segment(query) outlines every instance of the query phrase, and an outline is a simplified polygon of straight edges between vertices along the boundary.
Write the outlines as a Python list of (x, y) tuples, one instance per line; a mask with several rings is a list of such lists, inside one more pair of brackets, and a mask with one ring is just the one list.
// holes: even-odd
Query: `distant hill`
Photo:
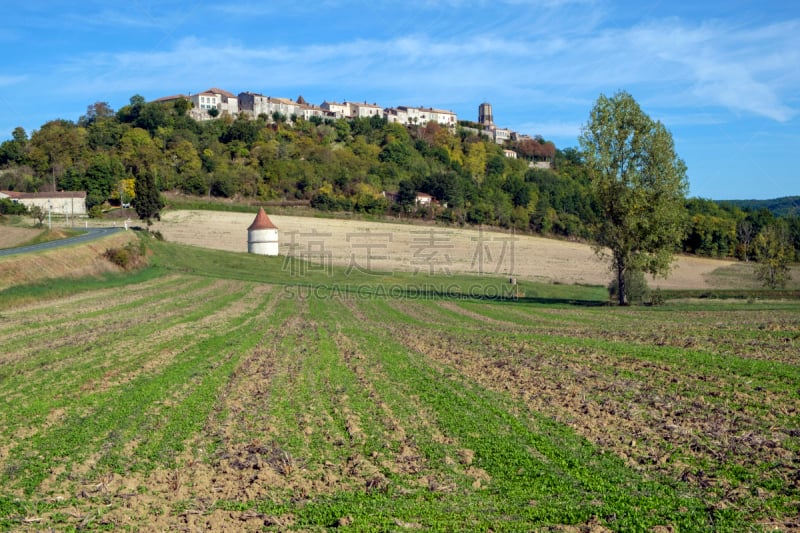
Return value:
[(719, 201), (720, 204), (733, 205), (743, 209), (749, 209), (758, 210), (765, 208), (771, 211), (774, 215), (783, 217), (784, 216), (800, 215), (800, 196), (790, 196), (773, 199), (765, 200), (729, 200)]

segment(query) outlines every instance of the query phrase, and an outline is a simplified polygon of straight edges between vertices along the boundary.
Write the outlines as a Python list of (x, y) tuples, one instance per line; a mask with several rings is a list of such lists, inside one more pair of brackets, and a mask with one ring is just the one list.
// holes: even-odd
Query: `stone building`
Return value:
[(86, 191), (67, 191), (36, 193), (24, 193), (12, 191), (0, 191), (0, 198), (6, 198), (10, 200), (24, 205), (29, 209), (35, 206), (39, 207), (44, 211), (58, 216), (71, 217), (83, 217), (87, 215), (86, 200)]

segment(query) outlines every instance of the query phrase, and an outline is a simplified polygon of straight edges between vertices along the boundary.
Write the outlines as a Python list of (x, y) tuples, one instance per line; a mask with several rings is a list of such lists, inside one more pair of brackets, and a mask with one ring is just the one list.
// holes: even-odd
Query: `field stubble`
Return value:
[[(425, 226), (407, 224), (274, 215), (270, 217), (280, 231), (280, 255), (294, 255), (314, 261), (329, 261), (335, 265), (389, 271), (395, 270), (442, 274), (455, 273), (480, 273), (516, 276), (522, 279), (570, 284), (607, 285), (611, 277), (607, 264), (596, 257), (590, 246), (582, 243), (491, 231), (441, 226)], [(169, 241), (222, 250), (240, 252), (247, 252), (247, 229), (255, 214), (187, 210), (167, 212), (155, 226)], [(668, 279), (657, 278), (651, 282), (652, 286), (667, 289), (706, 289), (720, 286), (712, 272), (736, 264), (730, 261), (684, 256), (679, 256)], [(733, 283), (741, 285), (741, 276), (737, 276)]]

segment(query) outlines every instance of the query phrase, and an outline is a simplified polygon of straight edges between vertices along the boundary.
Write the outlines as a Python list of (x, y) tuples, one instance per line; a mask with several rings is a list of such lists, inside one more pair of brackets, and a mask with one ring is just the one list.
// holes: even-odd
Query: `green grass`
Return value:
[[(769, 297), (769, 291), (764, 289), (763, 285), (756, 277), (754, 271), (758, 263), (752, 262), (744, 263), (740, 262), (720, 268), (711, 273), (709, 281), (712, 286), (725, 287), (737, 287), (739, 291), (705, 291), (712, 293), (720, 292), (722, 297), (732, 293), (741, 295), (733, 297), (758, 298)], [(800, 264), (789, 265), (790, 278), (784, 287), (777, 291), (779, 297), (783, 297), (784, 292), (790, 294), (786, 297), (797, 298), (800, 291)]]
[(130, 273), (111, 273), (96, 277), (76, 279), (63, 279), (53, 278), (26, 285), (16, 285), (0, 290), (0, 311), (32, 302), (65, 297), (76, 294), (114, 287), (121, 287), (134, 283), (142, 282), (163, 276), (166, 271), (157, 267), (150, 267)]
[(293, 257), (272, 257), (212, 250), (163, 242), (153, 241), (148, 244), (156, 252), (151, 264), (169, 271), (232, 279), (266, 282), (290, 287), (289, 294), (299, 297), (310, 296), (352, 295), (359, 297), (463, 298), (496, 299), (518, 299), (517, 290), (522, 291), (522, 299), (544, 302), (584, 303), (599, 306), (607, 300), (607, 292), (603, 287), (555, 285), (522, 281), (517, 286), (509, 285), (507, 278), (463, 274), (459, 275), (441, 276), (408, 272), (350, 271), (344, 267), (315, 265)]
[(44, 229), (42, 231), (38, 236), (30, 240), (20, 244), (20, 246), (24, 246), (33, 245), (76, 236), (81, 235), (85, 232), (79, 229), (63, 228), (56, 232), (50, 230)]
[(794, 479), (800, 445), (797, 344), (800, 340), (800, 305), (796, 302), (671, 302), (653, 309), (606, 306), (605, 288), (521, 283), (522, 298), (510, 292), (506, 279), (472, 276), (441, 277), (310, 268), (309, 264), (149, 241), (152, 266), (132, 274), (77, 281), (54, 281), (0, 292), (0, 525), (0, 529), (110, 529), (202, 529), (213, 514), (228, 528), (241, 527), (251, 516), (266, 530), (342, 530), (521, 531), (602, 526), (617, 531), (650, 531), (659, 526), (681, 531), (759, 531), (765, 523), (787, 525), (796, 515), (800, 492)]

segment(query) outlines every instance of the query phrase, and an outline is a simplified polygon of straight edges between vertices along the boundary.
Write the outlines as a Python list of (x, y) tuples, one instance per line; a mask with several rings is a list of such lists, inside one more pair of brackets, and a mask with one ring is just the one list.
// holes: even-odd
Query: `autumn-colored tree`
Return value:
[(114, 116), (114, 111), (107, 102), (96, 102), (88, 106), (87, 107), (87, 111), (85, 115), (79, 118), (79, 125), (83, 126), (87, 126), (98, 120), (106, 119)]
[(110, 198), (113, 200), (118, 200), (123, 206), (132, 202), (135, 197), (135, 178), (126, 178), (119, 181), (116, 189), (112, 193)]
[(464, 166), (476, 182), (480, 183), (485, 176), (487, 164), (487, 155), (485, 142), (475, 142), (469, 144), (467, 147), (467, 153), (464, 162)]
[(553, 160), (556, 153), (556, 146), (550, 141), (545, 141), (542, 139), (524, 139), (516, 143), (514, 147), (518, 154), (524, 158), (531, 160)]

